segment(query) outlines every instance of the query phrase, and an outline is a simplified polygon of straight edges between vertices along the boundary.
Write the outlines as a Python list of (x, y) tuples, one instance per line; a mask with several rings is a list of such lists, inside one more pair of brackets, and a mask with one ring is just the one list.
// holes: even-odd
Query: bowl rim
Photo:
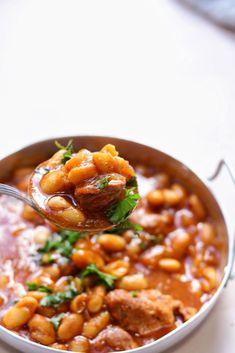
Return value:
[[(166, 341), (168, 341), (173, 337), (186, 330), (201, 317), (203, 317), (203, 314), (207, 316), (209, 308), (212, 308), (223, 290), (227, 283), (232, 269), (233, 261), (233, 254), (235, 242), (230, 228), (227, 222), (223, 211), (214, 193), (211, 189), (207, 181), (202, 178), (185, 164), (176, 158), (157, 148), (151, 145), (147, 145), (136, 141), (120, 138), (114, 136), (90, 135), (84, 134), (86, 135), (77, 135), (59, 136), (43, 139), (27, 145), (22, 146), (21, 148), (7, 155), (0, 158), (0, 162), (14, 155), (41, 144), (47, 143), (54, 140), (75, 139), (79, 138), (88, 139), (92, 138), (97, 139), (108, 139), (135, 144), (146, 148), (147, 147), (160, 153), (171, 159), (183, 168), (195, 176), (206, 188), (216, 203), (220, 211), (228, 236), (228, 243), (227, 260), (223, 268), (223, 277), (217, 289), (210, 299), (205, 303), (202, 306), (197, 313), (184, 323), (160, 338), (148, 344), (135, 348), (122, 351), (118, 353), (136, 353), (141, 351), (144, 349), (148, 349), (161, 344)], [(2, 341), (6, 341), (2, 338), (4, 334), (13, 338), (14, 340), (22, 342), (23, 344), (50, 352), (61, 352), (61, 350), (51, 347), (46, 346), (23, 337), (1, 325), (0, 326), (0, 336)], [(113, 351), (109, 353), (117, 353)]]

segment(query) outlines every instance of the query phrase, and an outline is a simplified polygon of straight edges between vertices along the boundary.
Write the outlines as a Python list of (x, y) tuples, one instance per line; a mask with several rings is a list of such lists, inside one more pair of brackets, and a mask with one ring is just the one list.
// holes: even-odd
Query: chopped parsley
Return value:
[(51, 317), (50, 321), (53, 325), (56, 331), (58, 330), (61, 320), (65, 317), (65, 313), (60, 313), (59, 315)]
[(66, 257), (70, 257), (72, 254), (73, 249), (73, 245), (76, 241), (80, 239), (86, 235), (86, 233), (67, 230), (62, 230), (57, 233), (53, 233), (50, 239), (48, 239), (43, 247), (38, 250), (39, 252), (44, 253), (49, 253), (52, 251), (57, 250), (62, 256)]
[(136, 205), (140, 197), (139, 194), (134, 192), (135, 188), (133, 187), (134, 188), (129, 188), (125, 189), (125, 198), (120, 201), (109, 207), (106, 213), (107, 216), (110, 222), (114, 224), (118, 224), (125, 221), (132, 211)]
[(50, 170), (48, 168), (40, 167), (36, 169), (35, 172), (36, 173), (41, 175), (45, 175), (45, 174), (49, 173)]
[(51, 264), (55, 262), (55, 260), (52, 255), (51, 253), (45, 253), (41, 258), (41, 264), (44, 265)]
[(131, 291), (130, 293), (133, 298), (134, 298), (138, 297), (139, 291)]
[(63, 156), (62, 163), (64, 164), (69, 160), (72, 158), (72, 152), (68, 151), (66, 152), (65, 152)]
[(38, 285), (34, 282), (26, 282), (26, 284), (28, 288), (29, 291), (37, 291), (45, 293), (52, 293), (52, 290), (49, 288), (44, 286)]
[(97, 276), (102, 283), (109, 289), (112, 289), (114, 285), (114, 283), (117, 278), (118, 277), (108, 274), (107, 274), (99, 270), (98, 269), (96, 265), (97, 264), (90, 264), (82, 271), (81, 276), (82, 279), (90, 275), (97, 275)]
[(138, 185), (137, 184), (137, 180), (136, 176), (132, 176), (128, 182), (127, 181), (127, 186), (130, 187), (137, 187)]
[(58, 233), (53, 233), (50, 239), (49, 238), (41, 249), (40, 247), (38, 251), (42, 253), (47, 253), (53, 250), (55, 250), (61, 247), (62, 245), (62, 239)]
[(74, 152), (73, 144), (73, 140), (69, 140), (68, 144), (65, 146), (64, 146), (57, 141), (55, 141), (55, 144), (57, 148), (61, 150), (65, 150), (65, 154), (64, 152), (62, 160), (61, 162), (64, 164), (69, 160), (71, 159)]
[(72, 255), (73, 249), (73, 245), (72, 247), (71, 243), (67, 240), (63, 242), (61, 247), (59, 247), (58, 251), (61, 255), (62, 256), (68, 258)]
[(101, 190), (105, 188), (108, 184), (109, 180), (109, 176), (105, 176), (101, 178), (96, 182), (96, 187)]
[(70, 288), (63, 292), (60, 292), (53, 294), (48, 295), (41, 299), (40, 304), (41, 306), (50, 307), (55, 307), (65, 302), (72, 300), (78, 293), (74, 288), (70, 287)]
[(126, 220), (122, 222), (115, 227), (111, 229), (107, 230), (107, 233), (114, 233), (121, 234), (126, 230), (130, 229), (137, 233), (143, 230), (143, 227), (141, 225), (133, 223), (128, 219), (126, 219)]
[(72, 245), (78, 240), (84, 237), (85, 235), (86, 237), (86, 233), (84, 232), (80, 232), (68, 230), (62, 230), (58, 233), (62, 236), (62, 238), (66, 240)]

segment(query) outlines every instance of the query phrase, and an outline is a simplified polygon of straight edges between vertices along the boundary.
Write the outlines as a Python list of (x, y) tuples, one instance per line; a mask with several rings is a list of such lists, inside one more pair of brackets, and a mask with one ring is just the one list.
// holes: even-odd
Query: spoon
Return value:
[[(33, 199), (29, 197), (25, 194), (21, 192), (17, 189), (11, 186), (4, 184), (0, 183), (0, 195), (5, 195), (16, 198), (17, 199), (28, 205), (36, 211), (41, 217), (45, 218), (52, 223), (53, 223), (58, 226), (64, 228), (63, 225), (58, 222), (54, 219), (51, 218), (46, 212), (44, 213), (36, 204)], [(81, 227), (76, 227), (70, 226), (66, 223), (66, 229), (72, 230), (87, 231), (86, 227), (85, 226), (83, 230)], [(90, 228), (89, 231), (93, 231), (102, 230), (110, 228), (110, 224), (109, 226), (105, 225), (107, 226), (100, 228), (93, 227), (95, 228)]]
[[(52, 223), (53, 223), (58, 226), (64, 228), (63, 225), (58, 222), (54, 219), (51, 218), (50, 215), (45, 212), (43, 212), (43, 210), (39, 208), (32, 198), (21, 192), (17, 189), (11, 186), (1, 183), (0, 184), (0, 195), (5, 195), (16, 198), (17, 199), (28, 205), (36, 211), (41, 217), (45, 218)], [(81, 227), (76, 227), (70, 226), (66, 223), (66, 229), (73, 230), (86, 231), (87, 229), (85, 226), (83, 230)], [(110, 228), (110, 224), (108, 227), (107, 225), (101, 228), (99, 227), (90, 228), (89, 231), (93, 231), (102, 230)]]
[(41, 215), (42, 215), (41, 211), (40, 210), (31, 198), (27, 197), (26, 194), (25, 194), (21, 192), (17, 189), (11, 186), (4, 184), (0, 183), (0, 195), (5, 195), (13, 197), (23, 202), (31, 207), (37, 212)]
[(65, 228), (70, 230), (81, 231), (101, 231), (109, 229), (115, 226), (114, 224), (111, 224), (106, 221), (104, 222), (86, 226), (87, 225), (83, 225), (83, 227), (79, 226), (74, 226), (67, 223), (61, 223), (56, 219), (51, 217), (51, 215), (46, 212), (44, 212), (42, 208), (38, 207), (36, 203), (32, 198), (28, 196), (24, 193), (13, 187), (2, 183), (0, 183), (0, 195), (5, 195), (16, 198), (17, 199), (28, 205), (33, 209), (42, 217), (53, 223), (61, 228)]

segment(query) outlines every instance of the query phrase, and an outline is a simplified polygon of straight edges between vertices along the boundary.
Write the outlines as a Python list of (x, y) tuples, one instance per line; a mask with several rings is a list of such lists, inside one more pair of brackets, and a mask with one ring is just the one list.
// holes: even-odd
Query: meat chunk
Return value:
[(144, 335), (149, 334), (163, 327), (174, 325), (174, 317), (172, 305), (173, 305), (171, 297), (162, 294), (156, 290), (146, 290), (140, 291), (137, 297), (133, 299), (132, 294), (124, 290), (114, 290), (107, 295), (106, 299), (106, 303), (113, 317), (119, 322), (121, 326), (130, 331)]
[(121, 328), (117, 326), (109, 325), (107, 328), (100, 332), (98, 336), (92, 341), (92, 347), (95, 348), (95, 351), (103, 351), (105, 347), (107, 350), (107, 346), (112, 350), (118, 351), (132, 349), (137, 347), (137, 346), (130, 334)]
[(182, 302), (178, 300), (174, 300), (170, 295), (163, 295), (157, 290), (143, 290), (139, 292), (137, 297), (132, 297), (131, 293), (124, 290), (114, 290), (107, 295), (106, 302), (112, 316), (123, 328), (129, 331), (137, 333), (143, 336), (151, 334), (162, 328), (169, 328), (175, 324), (175, 312), (182, 316), (183, 320), (187, 320), (188, 316), (184, 314), (190, 313), (190, 309), (186, 310)]
[(119, 200), (121, 197), (124, 189), (126, 185), (126, 179), (121, 175), (114, 173), (108, 174), (92, 180), (87, 180), (82, 184), (76, 187), (75, 192), (75, 196), (81, 206), (85, 209), (94, 210), (98, 210), (103, 208), (112, 203)]

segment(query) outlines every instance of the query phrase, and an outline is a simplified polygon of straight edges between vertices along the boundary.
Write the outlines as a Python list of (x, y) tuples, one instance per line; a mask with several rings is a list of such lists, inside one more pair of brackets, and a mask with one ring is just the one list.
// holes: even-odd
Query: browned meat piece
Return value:
[(121, 197), (124, 189), (126, 185), (126, 178), (119, 174), (112, 173), (107, 175), (101, 176), (92, 180), (87, 180), (82, 184), (76, 187), (75, 192), (75, 196), (81, 206), (85, 209), (94, 210), (98, 210), (103, 208), (112, 203), (119, 200)]
[(173, 326), (175, 322), (175, 311), (179, 314), (186, 320), (186, 313), (188, 313), (190, 309), (186, 310), (181, 301), (175, 300), (169, 295), (163, 295), (157, 290), (143, 290), (139, 292), (137, 297), (132, 297), (131, 293), (124, 290), (114, 290), (109, 293), (106, 298), (106, 303), (113, 317), (124, 329), (143, 335), (147, 335), (157, 331), (157, 330)]
[(121, 328), (117, 326), (115, 326), (109, 325), (107, 328), (100, 332), (98, 336), (92, 341), (92, 347), (95, 348), (95, 351), (102, 351), (105, 349), (107, 352), (107, 346), (112, 350), (118, 351), (121, 350), (126, 350), (136, 348), (137, 346), (130, 334)]
[(172, 304), (172, 300), (170, 296), (163, 295), (156, 290), (146, 290), (140, 291), (137, 297), (133, 299), (132, 294), (124, 290), (114, 290), (107, 295), (106, 299), (106, 303), (113, 317), (119, 322), (121, 326), (128, 330), (144, 335), (149, 334), (163, 327), (174, 325), (174, 318)]

